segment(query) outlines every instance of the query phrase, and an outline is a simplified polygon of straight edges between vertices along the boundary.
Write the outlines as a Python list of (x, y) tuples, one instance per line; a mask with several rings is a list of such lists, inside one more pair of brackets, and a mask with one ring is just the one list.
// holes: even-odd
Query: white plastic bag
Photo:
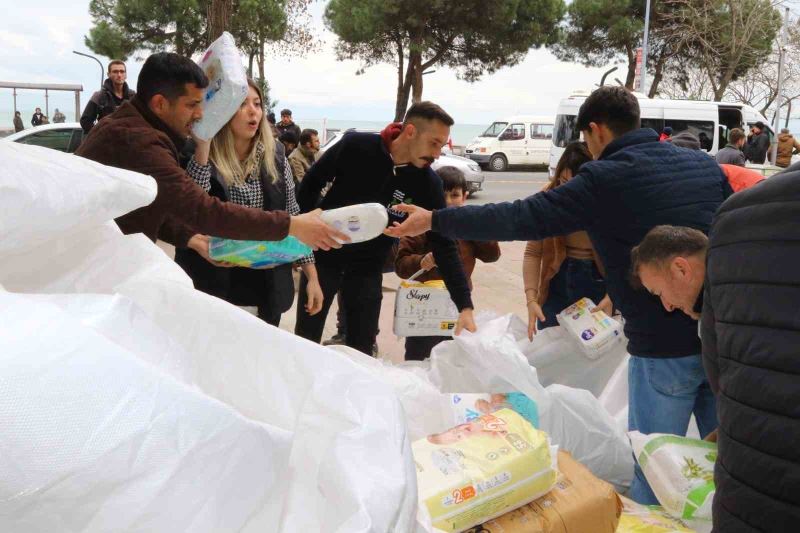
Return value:
[[(11, 414), (28, 405), (35, 416), (43, 416), (31, 368), (44, 368), (34, 376), (43, 376), (52, 359), (60, 364), (41, 383), (53, 385), (47, 398), (55, 420), (78, 420), (87, 398), (95, 402), (89, 424), (51, 427), (48, 435), (42, 422), (24, 427), (25, 418), (4, 423), (0, 449), (0, 531), (100, 531), (129, 529), (156, 531), (281, 531), (386, 532), (413, 530), (415, 520), (416, 486), (413, 460), (401, 405), (392, 390), (359, 366), (332, 351), (275, 328), (224, 301), (196, 291), (183, 270), (142, 234), (123, 236), (114, 223), (94, 216), (92, 200), (102, 197), (109, 206), (129, 205), (131, 210), (147, 203), (152, 198), (136, 194), (136, 185), (152, 181), (137, 174), (133, 189), (83, 178), (83, 166), (78, 158), (63, 161), (59, 178), (42, 185), (34, 168), (26, 177), (29, 187), (46, 191), (39, 216), (59, 212), (59, 202), (46, 202), (75, 187), (85, 191), (82, 205), (77, 196), (71, 206), (72, 232), (31, 232), (33, 245), (14, 249), (0, 260), (0, 285), (29, 302), (35, 312), (23, 314), (16, 300), (2, 312), (19, 320), (3, 322), (12, 333), (0, 335), (0, 358), (26, 349), (0, 377), (0, 401)], [(92, 435), (124, 440), (137, 429), (140, 443), (152, 437), (161, 456), (128, 453), (125, 461), (92, 461)], [(74, 379), (64, 366), (94, 354), (99, 349), (107, 357), (97, 365), (110, 385), (133, 379), (132, 386), (118, 392), (93, 381)], [(172, 399), (161, 418), (131, 417), (124, 400), (150, 401), (153, 406)], [(221, 444), (200, 459), (184, 446), (204, 439)], [(279, 439), (257, 451), (247, 433), (286, 436), (288, 445)], [(69, 492), (46, 482), (65, 473), (82, 488)], [(57, 455), (62, 442), (64, 452), (77, 450), (66, 444), (82, 441), (86, 455)], [(230, 434), (241, 436), (241, 447), (217, 433), (229, 427), (242, 427)], [(136, 477), (151, 466), (164, 477)], [(120, 510), (120, 523), (111, 525), (104, 519)], [(63, 388), (58, 385), (52, 375), (64, 375)], [(63, 460), (55, 464), (47, 458), (54, 454)], [(147, 515), (135, 523), (139, 509)], [(216, 480), (208, 479), (207, 472), (217, 472)], [(180, 424), (195, 419), (200, 426)], [(191, 417), (174, 416), (176, 409)], [(15, 378), (7, 387), (5, 376)]]
[(152, 202), (156, 195), (156, 182), (151, 178), (138, 173), (110, 167), (73, 155), (42, 147), (11, 142), (0, 142), (0, 252), (3, 256), (32, 249), (48, 241), (98, 225)]
[(560, 385), (541, 386), (536, 369), (528, 363), (509, 327), (514, 318), (510, 315), (496, 318), (489, 314), (479, 314), (477, 334), (465, 332), (451, 341), (446, 341), (434, 347), (429, 366), (410, 363), (395, 365), (379, 362), (354, 350), (339, 348), (393, 387), (400, 398), (407, 416), (410, 436), (414, 440), (448, 429), (452, 424), (452, 411), (448, 406), (452, 393), (496, 393), (512, 391), (521, 392), (537, 404), (542, 429), (549, 434), (552, 443), (569, 452), (597, 476), (615, 485), (620, 491), (629, 486), (633, 475), (633, 456), (628, 437), (590, 392)]
[(644, 435), (638, 432), (631, 432), (630, 437), (636, 458), (649, 484), (662, 506), (671, 514), (682, 519), (710, 519), (712, 503), (715, 491), (713, 472), (717, 456), (717, 447), (715, 443), (672, 435), (656, 434)]
[[(0, 414), (3, 433), (0, 460), (0, 531), (186, 531), (203, 532), (252, 530), (247, 526), (278, 515), (282, 507), (292, 436), (289, 431), (245, 419), (233, 409), (178, 382), (85, 325), (44, 297), (33, 298), (0, 291)], [(76, 304), (82, 296), (58, 297), (63, 303)]]
[(199, 64), (207, 76), (209, 84), (205, 91), (203, 105), (203, 118), (193, 126), (193, 134), (201, 139), (210, 140), (233, 116), (247, 97), (248, 89), (247, 78), (240, 53), (231, 34), (224, 31), (221, 36), (210, 45)]

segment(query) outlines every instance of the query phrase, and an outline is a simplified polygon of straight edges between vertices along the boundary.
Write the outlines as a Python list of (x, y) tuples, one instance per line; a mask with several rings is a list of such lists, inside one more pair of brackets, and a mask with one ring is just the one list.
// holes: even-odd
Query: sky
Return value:
[[(315, 32), (319, 40), (316, 52), (305, 57), (268, 57), (265, 69), (272, 88), (272, 97), (279, 101), (279, 106), (292, 108), (295, 119), (375, 120), (384, 121), (393, 119), (396, 90), (396, 69), (391, 65), (372, 66), (362, 75), (355, 74), (360, 65), (354, 61), (337, 62), (334, 51), (336, 36), (325, 28), (322, 19), (325, 2), (315, 2), (312, 8)], [(30, 0), (23, 2), (0, 0), (0, 5), (5, 5), (0, 33), (0, 81), (71, 83), (83, 84), (82, 107), (100, 84), (100, 68), (95, 61), (72, 54), (73, 50), (91, 54), (82, 41), (93, 24), (88, 12), (89, 0)], [(578, 64), (561, 62), (546, 50), (531, 50), (523, 62), (513, 67), (507, 67), (473, 84), (458, 80), (452, 70), (436, 67), (436, 72), (425, 76), (424, 98), (439, 103), (461, 124), (487, 124), (498, 118), (518, 113), (554, 115), (559, 101), (575, 89), (591, 89), (599, 82), (603, 72), (612, 66), (588, 68)], [(45, 109), (43, 92), (18, 91), (18, 107), (27, 117), (37, 105)], [(50, 93), (50, 115), (57, 106), (72, 120), (73, 93)], [(14, 109), (11, 89), (0, 89), (0, 110), (4, 115)], [(134, 87), (142, 62), (131, 60), (128, 64), (128, 82)], [(109, 59), (98, 56), (105, 66)]]

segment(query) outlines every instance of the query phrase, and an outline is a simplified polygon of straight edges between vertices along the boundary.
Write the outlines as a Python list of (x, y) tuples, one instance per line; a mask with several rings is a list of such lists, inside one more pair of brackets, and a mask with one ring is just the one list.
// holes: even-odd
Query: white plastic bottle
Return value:
[(367, 241), (378, 237), (388, 225), (388, 214), (386, 208), (378, 203), (365, 203), (324, 211), (320, 216), (325, 223), (348, 235), (351, 239), (351, 243), (357, 243)]

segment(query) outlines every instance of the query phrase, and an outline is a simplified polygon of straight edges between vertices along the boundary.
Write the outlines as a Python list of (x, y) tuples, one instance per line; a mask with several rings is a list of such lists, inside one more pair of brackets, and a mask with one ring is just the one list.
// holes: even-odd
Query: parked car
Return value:
[(547, 165), (554, 124), (553, 117), (524, 115), (517, 115), (493, 122), (482, 134), (471, 141), (465, 148), (466, 157), (478, 163), (481, 167), (496, 171), (506, 171), (510, 165)]
[[(466, 158), (450, 154), (443, 154), (431, 165), (434, 171), (438, 168), (446, 166), (453, 166), (459, 169), (464, 173), (468, 188), (468, 196), (482, 190), (484, 179), (483, 173), (480, 167), (477, 163)], [(322, 153), (339, 141), (346, 133), (353, 132), (372, 133), (377, 135), (380, 131), (351, 128), (343, 131), (338, 131), (334, 133), (329, 137), (327, 142), (320, 148), (320, 153)]]
[(34, 145), (41, 146), (69, 153), (73, 153), (79, 146), (84, 136), (83, 129), (79, 123), (74, 122), (72, 123), (53, 123), (29, 128), (2, 138), (0, 141), (7, 142), (15, 142)]

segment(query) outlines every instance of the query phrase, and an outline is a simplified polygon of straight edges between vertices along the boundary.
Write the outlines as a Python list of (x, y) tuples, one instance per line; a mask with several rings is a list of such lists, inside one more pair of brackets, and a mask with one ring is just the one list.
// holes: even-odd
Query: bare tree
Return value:
[(769, 55), (781, 23), (780, 13), (776, 8), (780, 0), (664, 0), (671, 8), (664, 15), (688, 49), (695, 64), (706, 73), (713, 92), (713, 100), (721, 100), (731, 83), (765, 60)]
[(665, 98), (670, 99), (703, 100), (703, 101), (714, 100), (714, 89), (706, 71), (698, 67), (684, 66), (682, 69), (675, 66), (667, 70), (667, 71), (659, 87), (659, 95)]

